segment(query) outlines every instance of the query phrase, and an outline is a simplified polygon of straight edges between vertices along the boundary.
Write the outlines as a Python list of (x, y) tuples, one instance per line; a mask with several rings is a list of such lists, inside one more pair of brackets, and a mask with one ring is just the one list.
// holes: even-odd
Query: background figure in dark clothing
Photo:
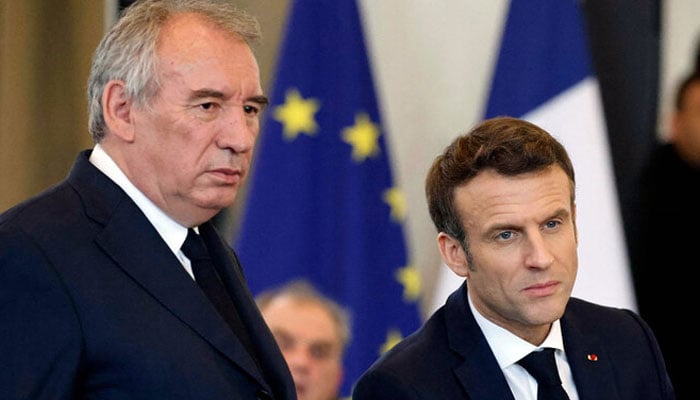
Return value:
[(700, 224), (700, 203), (696, 194), (700, 183), (700, 72), (697, 67), (678, 86), (675, 101), (675, 108), (670, 125), (670, 134), (667, 142), (659, 143), (651, 155), (640, 182), (640, 222), (638, 236), (635, 241), (633, 267), (639, 311), (655, 332), (666, 362), (678, 399), (689, 399), (696, 390), (693, 371), (686, 366), (694, 361), (688, 348), (696, 339), (691, 330), (684, 326), (675, 315), (669, 312), (670, 307), (684, 309), (691, 306), (697, 282), (685, 276), (684, 266), (693, 267), (698, 264), (698, 242), (695, 230)]

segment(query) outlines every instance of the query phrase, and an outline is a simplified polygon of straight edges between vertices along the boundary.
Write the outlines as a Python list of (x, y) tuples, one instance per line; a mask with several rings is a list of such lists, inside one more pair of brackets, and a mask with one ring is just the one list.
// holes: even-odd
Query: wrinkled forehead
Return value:
[(561, 210), (571, 212), (572, 200), (571, 195), (572, 183), (563, 170), (556, 165), (545, 169), (512, 176), (502, 175), (492, 169), (484, 170), (473, 178), (456, 189), (454, 195), (455, 204), (462, 219), (470, 221), (504, 220), (519, 215), (526, 215), (542, 213), (546, 214)]

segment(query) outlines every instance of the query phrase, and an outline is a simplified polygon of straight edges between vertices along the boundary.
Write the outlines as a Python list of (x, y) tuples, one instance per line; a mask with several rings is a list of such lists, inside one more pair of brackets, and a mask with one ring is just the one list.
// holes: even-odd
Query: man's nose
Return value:
[(244, 153), (252, 151), (256, 140), (259, 129), (257, 118), (251, 117), (244, 112), (243, 107), (235, 107), (237, 108), (228, 112), (223, 122), (222, 131), (217, 137), (217, 144), (220, 148), (229, 149), (235, 153)]
[(528, 234), (528, 245), (526, 257), (526, 263), (528, 267), (541, 268), (547, 268), (553, 263), (554, 257), (549, 248), (545, 239), (541, 233), (538, 232), (533, 234)]

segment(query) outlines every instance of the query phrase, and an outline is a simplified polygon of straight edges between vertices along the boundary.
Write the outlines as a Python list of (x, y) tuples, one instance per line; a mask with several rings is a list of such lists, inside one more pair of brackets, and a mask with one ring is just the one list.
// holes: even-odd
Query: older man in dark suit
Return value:
[(96, 51), (88, 84), (90, 128), (96, 147), (80, 154), (66, 181), (0, 215), (0, 398), (4, 399), (296, 399), (290, 372), (244, 281), (242, 270), (233, 251), (224, 243), (209, 220), (232, 203), (248, 171), (259, 126), (259, 114), (267, 102), (260, 85), (258, 65), (249, 46), (260, 34), (256, 20), (222, 0), (137, 0), (104, 37)]

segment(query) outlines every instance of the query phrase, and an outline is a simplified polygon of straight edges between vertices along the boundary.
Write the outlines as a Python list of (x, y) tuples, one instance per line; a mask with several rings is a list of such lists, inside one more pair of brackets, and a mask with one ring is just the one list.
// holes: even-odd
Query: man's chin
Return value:
[(223, 190), (220, 188), (213, 189), (201, 194), (198, 199), (197, 204), (202, 208), (213, 210), (217, 212), (232, 205), (236, 198), (237, 190), (230, 188)]

